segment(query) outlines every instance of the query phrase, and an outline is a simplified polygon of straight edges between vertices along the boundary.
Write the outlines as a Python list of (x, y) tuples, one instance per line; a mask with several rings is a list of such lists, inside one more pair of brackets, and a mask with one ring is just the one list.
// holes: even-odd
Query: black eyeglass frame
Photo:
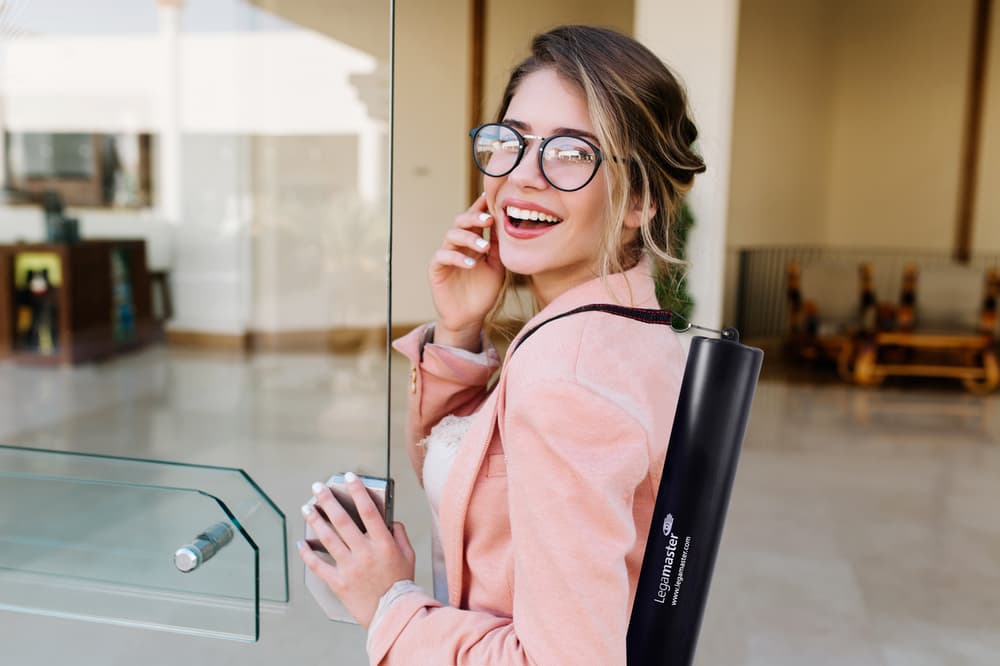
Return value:
[[(495, 177), (503, 177), (509, 175), (520, 163), (527, 148), (528, 139), (539, 140), (538, 159), (540, 172), (547, 183), (557, 190), (568, 192), (577, 191), (587, 186), (596, 175), (603, 161), (603, 153), (600, 148), (585, 138), (577, 135), (569, 134), (558, 134), (547, 137), (527, 134), (523, 134), (515, 128), (507, 124), (491, 122), (470, 129), (469, 133), (474, 162), (479, 170), (486, 176)], [(552, 182), (545, 171), (543, 157), (545, 148), (549, 142), (557, 138), (570, 138), (581, 141), (594, 150), (596, 158), (592, 173), (582, 185), (574, 188), (567, 188), (561, 187)], [(509, 170), (499, 174), (488, 173), (479, 162), (476, 149), (476, 135), (485, 128), (492, 126), (501, 127), (511, 131), (517, 138), (519, 146), (518, 154)]]

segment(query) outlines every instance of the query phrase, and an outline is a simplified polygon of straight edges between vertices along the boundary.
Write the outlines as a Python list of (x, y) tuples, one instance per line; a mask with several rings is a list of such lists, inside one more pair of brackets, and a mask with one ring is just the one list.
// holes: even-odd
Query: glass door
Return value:
[[(312, 482), (345, 471), (385, 477), (389, 465), (387, 378), (391, 1), (360, 0), (144, 0), (118, 1), (10, 0), (0, 3), (0, 641), (4, 663), (58, 661), (103, 664), (140, 657), (148, 663), (226, 661), (270, 662), (335, 649), (339, 663), (364, 663), (364, 632), (327, 619), (303, 585), (304, 570), (292, 544), (305, 532), (299, 512)], [(256, 643), (249, 658), (232, 641)]]

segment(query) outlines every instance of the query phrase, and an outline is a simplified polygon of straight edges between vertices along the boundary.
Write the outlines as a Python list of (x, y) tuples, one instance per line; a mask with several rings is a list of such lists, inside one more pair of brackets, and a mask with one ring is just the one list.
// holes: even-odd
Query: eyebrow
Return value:
[[(553, 130), (552, 135), (556, 135), (567, 134), (579, 136), (589, 139), (596, 143), (599, 143), (598, 138), (592, 133), (581, 129), (566, 127), (558, 127)], [(530, 125), (522, 121), (509, 118), (505, 118), (502, 122), (511, 126), (523, 132), (530, 133)]]

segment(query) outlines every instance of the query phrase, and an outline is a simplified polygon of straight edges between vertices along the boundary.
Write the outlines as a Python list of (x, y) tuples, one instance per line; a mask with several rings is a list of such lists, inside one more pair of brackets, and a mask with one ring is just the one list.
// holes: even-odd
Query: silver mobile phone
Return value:
[[(325, 583), (306, 568), (304, 581), (307, 588), (329, 619), (343, 622), (356, 623), (351, 615)], [(392, 526), (394, 485), (393, 479), (359, 475), (390, 530)], [(333, 474), (326, 483), (335, 497), (362, 531), (366, 531), (352, 498), (346, 486), (343, 474)], [(325, 550), (314, 549), (317, 555), (326, 562), (335, 566), (333, 559)], [(305, 527), (305, 540), (315, 540), (315, 535), (307, 523)], [(315, 504), (315, 498), (311, 498), (308, 503)]]

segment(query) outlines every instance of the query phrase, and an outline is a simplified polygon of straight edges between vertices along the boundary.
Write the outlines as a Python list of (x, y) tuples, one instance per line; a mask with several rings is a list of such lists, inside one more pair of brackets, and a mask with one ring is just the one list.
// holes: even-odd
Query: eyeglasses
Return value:
[(584, 188), (594, 177), (603, 159), (601, 149), (582, 137), (571, 135), (555, 135), (548, 137), (522, 134), (510, 126), (498, 123), (488, 123), (470, 130), (473, 155), (476, 165), (481, 172), (492, 177), (502, 177), (512, 172), (522, 160), (529, 140), (540, 140), (538, 156), (540, 170), (546, 181), (556, 189), (569, 192)]

